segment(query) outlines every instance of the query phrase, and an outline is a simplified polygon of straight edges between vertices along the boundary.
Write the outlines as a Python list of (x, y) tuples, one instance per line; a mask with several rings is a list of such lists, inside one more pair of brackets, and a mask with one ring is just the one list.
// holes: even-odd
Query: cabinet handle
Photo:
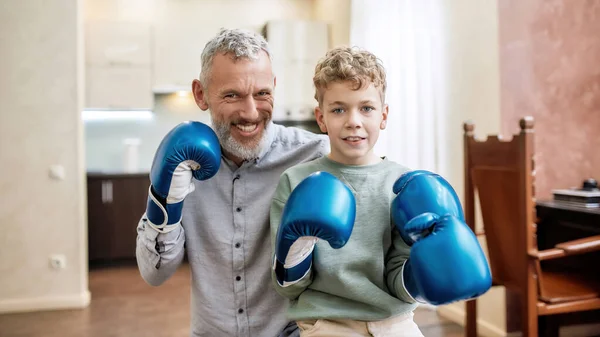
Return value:
[(105, 203), (112, 203), (113, 199), (113, 186), (112, 181), (103, 181), (102, 184), (102, 202)]

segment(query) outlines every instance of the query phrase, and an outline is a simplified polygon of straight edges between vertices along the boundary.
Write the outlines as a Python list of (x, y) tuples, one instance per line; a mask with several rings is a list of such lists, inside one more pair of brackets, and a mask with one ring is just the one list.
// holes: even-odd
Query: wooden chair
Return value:
[[(550, 249), (538, 251), (536, 239), (536, 222), (534, 192), (534, 179), (533, 118), (527, 117), (520, 120), (520, 132), (509, 141), (504, 140), (496, 136), (490, 136), (484, 141), (479, 141), (474, 138), (474, 125), (468, 122), (464, 124), (465, 208), (465, 221), (474, 231), (475, 219), (475, 192), (478, 193), (493, 280), (493, 285), (501, 285), (519, 294), (522, 313), (522, 332), (525, 337), (538, 336), (538, 316), (550, 315), (596, 309), (600, 308), (600, 282), (575, 273), (543, 268), (546, 261), (600, 250), (600, 236), (589, 237), (584, 239), (561, 243)], [(466, 337), (477, 337), (476, 314), (476, 300), (467, 301), (466, 328)], [(596, 270), (599, 266), (589, 266)]]

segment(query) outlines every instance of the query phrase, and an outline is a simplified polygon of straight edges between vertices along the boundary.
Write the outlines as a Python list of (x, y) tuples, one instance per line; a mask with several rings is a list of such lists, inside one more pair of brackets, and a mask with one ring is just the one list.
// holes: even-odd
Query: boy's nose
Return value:
[(356, 128), (360, 127), (361, 123), (360, 115), (356, 112), (355, 111), (351, 111), (348, 115), (347, 121), (346, 122), (346, 126), (349, 128)]

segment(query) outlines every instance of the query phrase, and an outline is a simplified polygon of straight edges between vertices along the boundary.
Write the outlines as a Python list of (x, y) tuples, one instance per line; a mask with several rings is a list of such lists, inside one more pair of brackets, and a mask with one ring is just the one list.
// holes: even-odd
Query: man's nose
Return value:
[(242, 110), (240, 113), (240, 117), (244, 119), (250, 120), (254, 120), (258, 119), (259, 115), (256, 102), (253, 96), (249, 95), (244, 101), (244, 105)]

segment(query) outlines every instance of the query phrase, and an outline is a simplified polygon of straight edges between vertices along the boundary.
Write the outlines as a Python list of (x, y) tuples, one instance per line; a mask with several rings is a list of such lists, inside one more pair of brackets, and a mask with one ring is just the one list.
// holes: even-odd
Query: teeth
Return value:
[(347, 137), (346, 140), (351, 141), (358, 141), (363, 139), (360, 137)]
[(257, 124), (245, 125), (238, 124), (234, 126), (238, 127), (237, 128), (245, 132), (250, 132), (254, 131), (257, 127)]

